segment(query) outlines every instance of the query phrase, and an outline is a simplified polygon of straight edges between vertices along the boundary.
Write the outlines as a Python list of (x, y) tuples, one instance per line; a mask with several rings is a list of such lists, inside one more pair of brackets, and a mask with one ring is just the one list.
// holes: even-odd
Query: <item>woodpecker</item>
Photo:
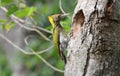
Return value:
[(61, 26), (60, 21), (68, 14), (57, 14), (49, 16), (48, 17), (48, 18), (53, 28), (53, 41), (55, 45), (56, 46), (59, 53), (59, 55), (66, 65), (66, 56), (64, 54), (64, 50), (65, 50), (67, 46), (67, 41), (68, 43), (67, 38), (67, 36), (65, 31), (63, 27)]

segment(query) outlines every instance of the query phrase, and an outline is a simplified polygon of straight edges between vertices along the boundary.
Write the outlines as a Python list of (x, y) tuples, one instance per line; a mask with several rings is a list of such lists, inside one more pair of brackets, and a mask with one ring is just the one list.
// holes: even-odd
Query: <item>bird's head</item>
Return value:
[(50, 22), (51, 23), (53, 28), (56, 26), (55, 23), (59, 23), (66, 15), (67, 17), (67, 14), (57, 14), (49, 16), (48, 17), (48, 18)]

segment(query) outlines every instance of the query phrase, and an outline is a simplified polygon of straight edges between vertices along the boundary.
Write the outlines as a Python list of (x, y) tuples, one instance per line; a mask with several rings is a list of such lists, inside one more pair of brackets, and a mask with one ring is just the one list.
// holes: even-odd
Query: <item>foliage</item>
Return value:
[[(9, 65), (6, 57), (4, 52), (3, 51), (0, 51), (0, 76), (10, 76), (11, 74), (10, 66)], [(0, 46), (0, 47), (1, 48), (3, 47)], [(2, 50), (4, 49), (2, 49), (0, 49)]]
[[(0, 24), (3, 26), (0, 26), (1, 29), (4, 29), (9, 32), (10, 31), (12, 27), (14, 30), (14, 26), (15, 26), (13, 21), (9, 20), (9, 16), (13, 14), (18, 17), (23, 19), (27, 19), (31, 20), (32, 23), (36, 26), (42, 27), (46, 29), (51, 31), (52, 28), (49, 22), (47, 17), (50, 15), (58, 13), (62, 13), (61, 12), (59, 8), (59, 0), (24, 0), (26, 1), (20, 0), (17, 1), (13, 0), (1, 0), (1, 2), (0, 6), (3, 6), (7, 8), (8, 10), (7, 15), (8, 19), (5, 20), (1, 19), (0, 20)], [(50, 68), (40, 60), (40, 59), (33, 55), (29, 56), (22, 53), (19, 57), (18, 59), (26, 65), (27, 69), (29, 69), (29, 75), (27, 76), (61, 76), (64, 74), (55, 71)], [(41, 55), (49, 62), (49, 63), (58, 68), (63, 69), (64, 69), (64, 64), (60, 58), (59, 59), (58, 53), (55, 48), (54, 48), (49, 51)], [(35, 50), (36, 51), (42, 50), (49, 47), (51, 45), (53, 45), (54, 44), (47, 41), (46, 41), (42, 38), (37, 35), (33, 36), (37, 38), (34, 39), (34, 38), (29, 41), (29, 44), (27, 48), (26, 46), (26, 50), (29, 50), (31, 48)], [(2, 55), (0, 55), (0, 68), (2, 71), (0, 70), (0, 76), (10, 76), (11, 73), (10, 68), (6, 59), (2, 59), (6, 56)], [(73, 13), (73, 9), (75, 4), (74, 5), (74, 0), (62, 0), (62, 6), (65, 11), (71, 15)], [(65, 20), (61, 22), (61, 23), (66, 30), (68, 34), (69, 33), (71, 22), (71, 18), (66, 18)], [(51, 34), (46, 34), (48, 33), (43, 32), (47, 37), (51, 38)]]

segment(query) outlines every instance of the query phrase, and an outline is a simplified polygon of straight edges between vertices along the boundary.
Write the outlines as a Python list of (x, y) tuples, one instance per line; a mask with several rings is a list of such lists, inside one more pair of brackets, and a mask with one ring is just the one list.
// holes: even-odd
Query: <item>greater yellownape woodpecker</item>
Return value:
[(61, 57), (65, 64), (66, 64), (66, 57), (63, 52), (66, 48), (67, 46), (67, 37), (66, 33), (64, 29), (61, 25), (60, 22), (66, 15), (64, 14), (56, 14), (54, 15), (48, 16), (48, 18), (53, 28), (53, 39), (55, 46), (56, 46), (59, 53), (60, 58)]

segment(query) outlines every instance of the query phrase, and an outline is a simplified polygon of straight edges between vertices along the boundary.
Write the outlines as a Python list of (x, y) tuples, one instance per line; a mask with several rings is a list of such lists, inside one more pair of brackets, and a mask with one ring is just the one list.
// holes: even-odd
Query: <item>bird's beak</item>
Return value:
[(69, 13), (64, 13), (66, 14), (61, 14), (61, 18), (63, 19), (65, 17), (69, 15)]

